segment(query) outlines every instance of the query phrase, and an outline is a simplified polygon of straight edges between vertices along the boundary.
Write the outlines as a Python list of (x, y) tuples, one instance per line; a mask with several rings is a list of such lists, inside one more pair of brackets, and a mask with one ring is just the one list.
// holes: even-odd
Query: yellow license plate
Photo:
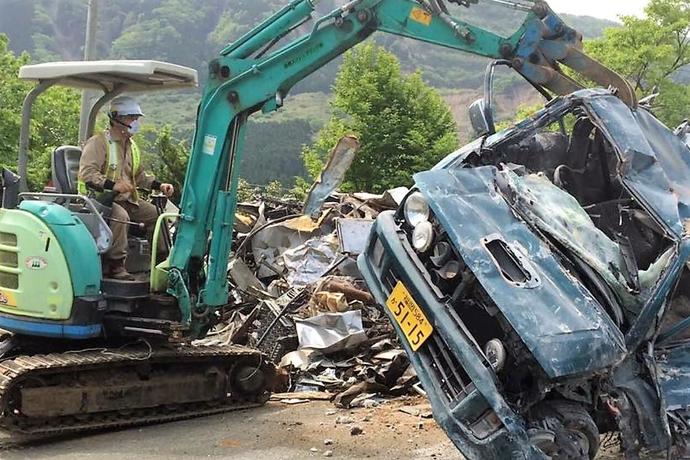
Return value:
[(426, 317), (424, 313), (414, 300), (402, 282), (398, 282), (386, 302), (387, 307), (392, 313), (411, 347), (415, 352), (426, 341), (433, 331), (433, 327)]

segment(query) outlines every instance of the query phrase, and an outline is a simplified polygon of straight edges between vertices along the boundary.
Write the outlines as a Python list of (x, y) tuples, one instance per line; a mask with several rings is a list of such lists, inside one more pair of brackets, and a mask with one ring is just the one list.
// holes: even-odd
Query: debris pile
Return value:
[(378, 195), (361, 193), (345, 194), (332, 192), (316, 204), (308, 199), (311, 215), (305, 215), (300, 204), (277, 200), (239, 204), (233, 255), (228, 268), (235, 306), (201, 343), (208, 344), (244, 343), (262, 350), (279, 368), (275, 398), (287, 404), (301, 403), (313, 399), (332, 399), (337, 407), (374, 407), (387, 397), (403, 395), (414, 389), (421, 393), (415, 373), (398, 341), (393, 327), (367, 290), (356, 265), (356, 258), (364, 249), (373, 221), (381, 211), (396, 208), (407, 192), (404, 187)]

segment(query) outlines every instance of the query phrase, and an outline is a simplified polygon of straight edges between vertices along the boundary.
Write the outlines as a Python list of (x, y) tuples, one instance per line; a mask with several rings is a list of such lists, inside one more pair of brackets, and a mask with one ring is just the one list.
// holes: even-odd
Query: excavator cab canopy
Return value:
[(33, 80), (39, 83), (49, 80), (58, 85), (69, 86), (80, 89), (100, 89), (106, 92), (112, 92), (125, 85), (125, 92), (152, 91), (193, 86), (197, 86), (198, 79), (196, 70), (186, 67), (170, 63), (148, 60), (105, 60), (101, 61), (80, 61), (54, 62), (22, 66), (19, 73), (19, 78), (25, 80)]
[(150, 60), (103, 60), (101, 61), (80, 61), (54, 62), (22, 66), (19, 72), (19, 79), (35, 81), (36, 85), (27, 95), (23, 103), (18, 160), (18, 171), (21, 178), (20, 190), (26, 191), (26, 173), (29, 144), (29, 131), (33, 103), (39, 95), (52, 86), (63, 86), (86, 90), (99, 90), (103, 93), (91, 107), (87, 119), (81, 121), (80, 140), (85, 140), (93, 134), (97, 112), (112, 99), (123, 93), (144, 92), (192, 87), (198, 86), (197, 70), (174, 64)]

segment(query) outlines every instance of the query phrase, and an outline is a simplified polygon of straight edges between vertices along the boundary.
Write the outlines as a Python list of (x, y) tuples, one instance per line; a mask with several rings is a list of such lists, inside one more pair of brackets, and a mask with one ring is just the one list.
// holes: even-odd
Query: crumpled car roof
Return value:
[[(680, 137), (676, 136), (648, 112), (642, 108), (632, 111), (615, 96), (599, 91), (600, 95), (582, 98), (585, 106), (598, 121), (599, 126), (614, 145), (622, 159), (621, 172), (624, 182), (642, 202), (652, 208), (654, 213), (663, 221), (676, 239), (680, 239), (685, 232), (685, 220), (690, 218), (690, 150)], [(585, 96), (596, 91), (584, 91)], [(575, 96), (582, 95), (579, 91)]]
[(678, 241), (684, 234), (685, 220), (690, 218), (690, 147), (645, 109), (640, 107), (633, 111), (607, 89), (584, 89), (565, 97), (556, 99), (531, 117), (518, 123), (515, 127), (495, 133), (484, 140), (480, 139), (450, 154), (436, 165), (434, 169), (464, 167), (463, 162), (483, 144), (488, 147), (506, 142), (519, 142), (519, 139), (533, 134), (533, 129), (546, 127), (575, 106), (583, 106), (618, 152), (622, 160), (621, 173), (626, 184), (642, 203), (653, 209), (652, 214), (656, 215), (669, 231), (669, 237)]

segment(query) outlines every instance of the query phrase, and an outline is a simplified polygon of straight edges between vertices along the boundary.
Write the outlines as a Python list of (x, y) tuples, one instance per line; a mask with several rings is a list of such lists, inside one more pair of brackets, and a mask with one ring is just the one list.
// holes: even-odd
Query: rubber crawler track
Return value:
[(174, 405), (174, 407), (160, 407), (137, 409), (129, 411), (113, 411), (88, 414), (78, 417), (63, 416), (44, 419), (38, 424), (27, 423), (21, 416), (8, 409), (8, 402), (11, 392), (28, 379), (53, 374), (66, 374), (77, 375), (81, 372), (139, 365), (143, 363), (188, 363), (221, 362), (230, 367), (235, 363), (247, 358), (259, 364), (258, 369), (264, 373), (265, 382), (271, 382), (275, 368), (258, 351), (241, 346), (207, 347), (186, 346), (174, 349), (106, 349), (25, 356), (20, 356), (0, 362), (0, 406), (3, 412), (0, 422), (0, 427), (12, 435), (12, 439), (0, 440), (0, 448), (7, 448), (36, 439), (87, 431), (117, 428), (174, 421), (260, 406), (268, 400), (269, 391), (249, 395), (233, 394), (227, 399)]

